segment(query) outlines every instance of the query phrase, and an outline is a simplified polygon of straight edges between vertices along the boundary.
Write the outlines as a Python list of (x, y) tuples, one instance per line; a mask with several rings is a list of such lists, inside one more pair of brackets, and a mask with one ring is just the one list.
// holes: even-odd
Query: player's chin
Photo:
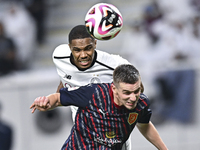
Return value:
[(129, 110), (132, 110), (136, 107), (125, 107)]
[(136, 107), (135, 103), (129, 104), (131, 103), (129, 103), (125, 105), (126, 108), (130, 110), (134, 109)]
[(90, 67), (90, 65), (79, 65), (79, 68), (84, 69), (86, 69)]
[(85, 69), (90, 67), (91, 65), (91, 63), (89, 62), (85, 63), (79, 63), (79, 68), (81, 68)]

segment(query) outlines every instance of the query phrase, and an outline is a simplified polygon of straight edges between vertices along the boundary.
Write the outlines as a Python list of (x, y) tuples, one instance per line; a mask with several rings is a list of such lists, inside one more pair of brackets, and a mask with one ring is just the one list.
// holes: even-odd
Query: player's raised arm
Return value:
[(137, 127), (144, 137), (150, 142), (158, 149), (161, 150), (168, 150), (166, 146), (162, 140), (158, 132), (154, 126), (151, 122), (147, 123), (137, 123)]
[(44, 96), (36, 98), (33, 103), (30, 107), (31, 110), (32, 108), (32, 113), (34, 113), (36, 109), (40, 110), (41, 111), (46, 111), (50, 109), (52, 109), (58, 106), (61, 106), (60, 101), (60, 93), (53, 93), (55, 94), (51, 94), (47, 96)]

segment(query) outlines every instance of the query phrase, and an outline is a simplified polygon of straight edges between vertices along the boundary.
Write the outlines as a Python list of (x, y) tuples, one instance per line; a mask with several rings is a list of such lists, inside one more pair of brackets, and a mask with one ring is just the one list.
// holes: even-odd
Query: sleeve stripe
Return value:
[(106, 65), (107, 64), (104, 64), (96, 60), (96, 62), (103, 66), (104, 66), (111, 70), (113, 70), (115, 69), (111, 67)]
[(107, 111), (107, 103), (105, 94), (102, 88), (98, 85), (98, 87), (99, 87), (104, 100), (105, 107), (105, 111)]
[(54, 56), (55, 59), (61, 59), (70, 58), (70, 56), (64, 56), (62, 57)]

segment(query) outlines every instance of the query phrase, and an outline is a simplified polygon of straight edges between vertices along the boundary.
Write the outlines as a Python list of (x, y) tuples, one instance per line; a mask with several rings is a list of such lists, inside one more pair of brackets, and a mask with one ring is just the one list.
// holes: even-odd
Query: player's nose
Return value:
[(80, 57), (82, 58), (86, 58), (87, 56), (86, 52), (82, 51), (80, 53)]
[(131, 93), (130, 96), (130, 100), (132, 101), (136, 101), (136, 99), (137, 99), (135, 94), (133, 93)]

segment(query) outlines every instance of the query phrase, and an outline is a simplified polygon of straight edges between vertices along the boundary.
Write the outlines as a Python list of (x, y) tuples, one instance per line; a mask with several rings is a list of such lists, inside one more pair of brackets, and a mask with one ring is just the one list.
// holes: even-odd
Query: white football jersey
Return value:
[(71, 57), (72, 57), (70, 48), (69, 48), (68, 44), (64, 44), (59, 46), (54, 50), (53, 55), (53, 61), (55, 64), (57, 69), (58, 75), (59, 75), (64, 87), (71, 87), (82, 86), (91, 83), (111, 83), (113, 78), (112, 77), (113, 71), (118, 65), (123, 64), (129, 64), (129, 62), (118, 55), (109, 54), (105, 52), (97, 50), (96, 49), (94, 60), (91, 67), (87, 69), (81, 70), (79, 70), (76, 66), (71, 63)]
[[(115, 55), (107, 53), (102, 51), (96, 50), (94, 60), (91, 67), (83, 70), (78, 69), (75, 65), (73, 65), (71, 61), (72, 57), (70, 48), (69, 48), (68, 44), (62, 44), (55, 49), (53, 53), (53, 61), (57, 69), (57, 72), (62, 82), (64, 87), (73, 88), (71, 89), (81, 86), (86, 85), (90, 83), (111, 83), (113, 79), (112, 75), (114, 70), (118, 65), (123, 64), (131, 64), (125, 59), (124, 59), (118, 55)], [(72, 106), (71, 106), (72, 114), (73, 122), (76, 114), (77, 108), (78, 107)]]

